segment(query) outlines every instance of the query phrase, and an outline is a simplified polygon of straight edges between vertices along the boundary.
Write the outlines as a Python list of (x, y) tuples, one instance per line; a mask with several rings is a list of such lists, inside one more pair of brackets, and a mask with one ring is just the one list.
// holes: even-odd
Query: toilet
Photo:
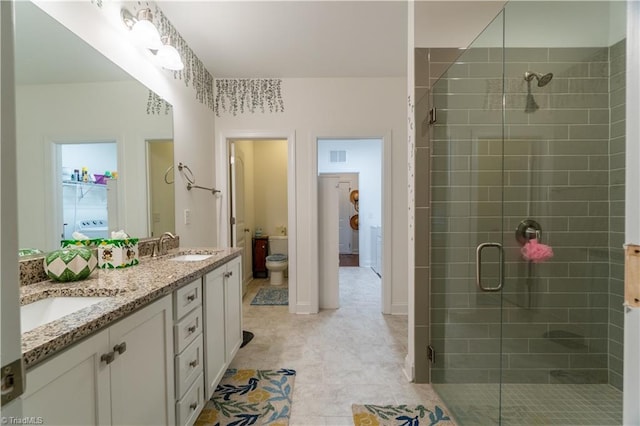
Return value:
[(288, 241), (287, 236), (269, 236), (268, 252), (269, 254), (266, 258), (266, 267), (270, 272), (270, 284), (274, 286), (282, 285), (284, 281), (284, 272), (288, 265)]

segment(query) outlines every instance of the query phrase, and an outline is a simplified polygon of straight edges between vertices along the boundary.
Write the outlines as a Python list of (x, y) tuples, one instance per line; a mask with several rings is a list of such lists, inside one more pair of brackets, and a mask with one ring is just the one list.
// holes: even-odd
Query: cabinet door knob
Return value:
[(188, 301), (191, 302), (195, 300), (196, 296), (195, 294), (190, 294), (192, 295), (188, 295), (187, 298)]
[(188, 330), (190, 334), (191, 334), (195, 332), (197, 327), (194, 325), (190, 327), (188, 327)]
[(199, 403), (195, 402), (191, 404), (189, 405), (191, 406), (189, 406), (191, 410), (195, 410), (197, 408), (198, 404)]
[(105, 362), (107, 365), (113, 362), (115, 358), (115, 352), (112, 351), (112, 352), (107, 353), (102, 355), (100, 359), (102, 361), (100, 362)]
[(193, 368), (197, 366), (198, 365), (198, 361), (197, 359), (192, 361), (189, 364), (189, 366)]
[(123, 342), (119, 344), (114, 346), (114, 351), (121, 355), (122, 354), (126, 351), (127, 347), (126, 342)]

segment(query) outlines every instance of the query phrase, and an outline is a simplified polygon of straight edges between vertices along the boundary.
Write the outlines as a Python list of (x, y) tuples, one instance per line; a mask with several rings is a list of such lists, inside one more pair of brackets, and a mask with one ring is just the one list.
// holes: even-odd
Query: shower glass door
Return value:
[[(478, 38), (460, 56), (432, 88), (432, 105), (436, 110), (437, 120), (431, 128), (431, 319), (431, 342), (436, 354), (431, 370), (431, 379), (434, 387), (459, 421), (469, 424), (497, 424), (500, 418), (503, 318), (502, 300), (503, 270), (502, 266), (503, 240), (504, 119), (503, 114), (503, 50), (504, 16), (501, 12)], [(467, 401), (463, 409), (453, 409), (462, 405), (455, 403), (459, 395)]]
[(519, 1), (510, 3), (432, 87), (432, 105), (437, 109), (437, 120), (431, 127), (431, 342), (436, 356), (430, 372), (433, 385), (460, 424), (581, 424), (622, 425), (624, 234), (626, 3), (621, 1)]

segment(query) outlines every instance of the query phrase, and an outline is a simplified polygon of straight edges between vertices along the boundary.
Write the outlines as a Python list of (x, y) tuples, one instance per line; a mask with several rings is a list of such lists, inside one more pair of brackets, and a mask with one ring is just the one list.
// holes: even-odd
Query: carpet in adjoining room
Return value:
[(288, 426), (291, 412), (291, 399), (296, 371), (290, 369), (268, 370), (228, 369), (210, 400), (206, 402), (205, 406), (195, 423), (196, 426), (257, 425)]
[(252, 301), (250, 305), (288, 305), (288, 288), (280, 288), (262, 287), (258, 292)]

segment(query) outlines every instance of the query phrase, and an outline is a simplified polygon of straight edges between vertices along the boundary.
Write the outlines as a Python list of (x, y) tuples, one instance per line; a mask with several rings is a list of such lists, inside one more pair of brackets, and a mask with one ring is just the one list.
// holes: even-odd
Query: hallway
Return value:
[(270, 369), (275, 368), (291, 368), (297, 371), (293, 395), (292, 415), (290, 425), (352, 425), (351, 404), (416, 404), (438, 399), (430, 385), (417, 385), (408, 383), (402, 370), (407, 350), (407, 317), (381, 315), (380, 279), (371, 268), (340, 268), (340, 309), (322, 311), (317, 315), (289, 315), (287, 306), (250, 306), (251, 301), (261, 286), (268, 285), (266, 280), (256, 280), (251, 283), (244, 301), (244, 329), (254, 333), (255, 337), (248, 345), (240, 350), (230, 368)]

